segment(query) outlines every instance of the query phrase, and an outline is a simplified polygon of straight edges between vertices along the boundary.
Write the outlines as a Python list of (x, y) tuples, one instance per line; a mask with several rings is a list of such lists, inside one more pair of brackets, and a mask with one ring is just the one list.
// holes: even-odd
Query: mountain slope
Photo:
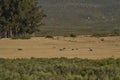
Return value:
[(42, 6), (43, 8), (43, 9), (47, 15), (47, 17), (44, 21), (46, 25), (41, 29), (44, 29), (44, 31), (47, 27), (47, 29), (60, 28), (61, 30), (64, 29), (77, 29), (77, 30), (82, 28), (87, 29), (99, 29), (97, 30), (103, 29), (107, 29), (120, 28), (120, 15), (119, 17), (120, 11), (120, 0), (38, 0)]

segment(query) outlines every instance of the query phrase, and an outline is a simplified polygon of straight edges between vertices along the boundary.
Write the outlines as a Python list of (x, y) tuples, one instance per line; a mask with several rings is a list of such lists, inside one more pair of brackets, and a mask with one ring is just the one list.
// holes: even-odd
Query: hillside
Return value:
[(79, 33), (79, 32), (84, 30), (85, 29), (90, 30), (91, 32), (95, 30), (110, 30), (114, 28), (120, 28), (120, 22), (119, 24), (120, 18), (119, 13), (120, 15), (120, 8), (119, 10), (120, 4), (120, 0), (38, 0), (42, 6), (43, 8), (43, 9), (47, 15), (47, 18), (44, 20), (45, 24), (41, 29), (41, 30), (54, 32), (57, 33), (60, 29), (63, 32), (73, 32), (75, 31)]

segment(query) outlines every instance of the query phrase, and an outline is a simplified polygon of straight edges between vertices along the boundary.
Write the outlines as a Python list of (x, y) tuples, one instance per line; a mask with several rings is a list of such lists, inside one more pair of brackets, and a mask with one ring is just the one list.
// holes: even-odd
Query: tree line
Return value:
[(0, 0), (0, 37), (3, 38), (8, 38), (18, 36), (24, 36), (29, 35), (37, 31), (39, 31), (39, 26), (42, 25), (42, 19), (46, 16), (41, 8), (42, 7), (38, 4), (37, 0)]

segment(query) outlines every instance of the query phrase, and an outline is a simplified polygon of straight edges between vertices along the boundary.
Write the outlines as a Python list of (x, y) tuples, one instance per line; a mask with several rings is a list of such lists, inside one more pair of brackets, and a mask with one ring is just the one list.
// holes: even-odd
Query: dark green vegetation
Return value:
[(92, 37), (102, 37), (115, 36), (120, 36), (120, 30), (118, 29), (116, 29), (110, 32), (102, 32), (94, 33), (93, 32)]
[(120, 29), (120, 15), (119, 17), (120, 11), (120, 0), (38, 0), (42, 6), (44, 10), (48, 17), (45, 18), (45, 26), (41, 27), (41, 32), (37, 34), (42, 34), (42, 35), (46, 34), (53, 35), (68, 35), (72, 33), (77, 35), (78, 34), (89, 34), (94, 33), (99, 31), (100, 32), (108, 32), (113, 30), (114, 29)]
[(70, 34), (70, 37), (78, 37), (74, 34)]
[(0, 37), (5, 38), (5, 37), (9, 38), (7, 37), (20, 38), (18, 37), (22, 38), (26, 36), (30, 36), (28, 35), (31, 34), (39, 30), (39, 26), (43, 23), (41, 22), (43, 18), (44, 16), (45, 18), (45, 16), (39, 5), (36, 1), (37, 0), (0, 0)]
[(49, 35), (47, 36), (45, 37), (47, 38), (54, 38), (54, 37)]
[(72, 59), (62, 58), (42, 59), (43, 58), (38, 59), (36, 58), (32, 58), (30, 59), (0, 59), (0, 80), (120, 80), (120, 59), (113, 59), (113, 58), (98, 60), (94, 60), (82, 59), (76, 58)]

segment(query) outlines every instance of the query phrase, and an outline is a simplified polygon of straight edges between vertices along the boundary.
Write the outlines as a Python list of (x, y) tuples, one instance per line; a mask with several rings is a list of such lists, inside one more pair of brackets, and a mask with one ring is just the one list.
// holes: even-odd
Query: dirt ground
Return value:
[[(74, 38), (66, 37), (62, 37), (58, 36), (60, 37), (55, 37), (54, 39), (50, 39), (42, 37), (36, 37), (29, 40), (20, 40), (4, 39), (0, 39), (0, 58), (28, 58), (32, 57), (41, 58), (46, 58), (63, 57), (73, 58), (76, 57), (81, 58), (98, 59), (112, 57), (116, 58), (120, 58), (120, 36), (118, 37), (105, 37), (101, 38), (89, 37), (80, 37)], [(101, 40), (102, 38), (103, 40), (103, 41)]]

